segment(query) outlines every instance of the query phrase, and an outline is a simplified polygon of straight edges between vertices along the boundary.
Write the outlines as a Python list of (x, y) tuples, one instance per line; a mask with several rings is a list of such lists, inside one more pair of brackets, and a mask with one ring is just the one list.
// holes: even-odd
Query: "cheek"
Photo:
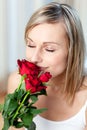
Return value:
[(48, 63), (49, 61), (49, 67), (50, 65), (49, 69), (51, 70), (49, 70), (53, 76), (56, 76), (64, 72), (66, 68), (67, 64), (67, 56), (65, 55), (60, 54), (62, 55), (57, 55), (54, 57), (49, 58)]

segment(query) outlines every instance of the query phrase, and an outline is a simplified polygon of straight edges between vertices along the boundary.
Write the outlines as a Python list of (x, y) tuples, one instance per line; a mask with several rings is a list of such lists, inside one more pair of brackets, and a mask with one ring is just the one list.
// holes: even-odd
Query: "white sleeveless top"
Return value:
[[(85, 113), (86, 111), (87, 105), (87, 101), (85, 104), (77, 114), (70, 118), (66, 120), (62, 121), (54, 121), (48, 120), (44, 118), (39, 115), (36, 116), (33, 121), (35, 122), (36, 126), (36, 130), (84, 130), (86, 123)], [(27, 130), (26, 128), (25, 130)]]

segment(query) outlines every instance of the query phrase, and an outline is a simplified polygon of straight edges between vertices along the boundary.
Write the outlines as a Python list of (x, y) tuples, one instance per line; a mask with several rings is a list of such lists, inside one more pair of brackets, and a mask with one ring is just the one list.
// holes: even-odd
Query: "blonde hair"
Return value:
[(70, 6), (66, 4), (60, 4), (56, 2), (52, 2), (44, 6), (35, 12), (32, 16), (27, 24), (25, 31), (25, 40), (27, 37), (28, 30), (29, 31), (36, 26), (43, 23), (49, 23), (53, 24), (61, 21), (65, 23), (67, 29), (66, 32), (69, 40), (69, 44), (68, 61), (66, 71), (66, 76), (65, 85), (63, 89), (63, 92), (65, 92), (68, 98), (68, 99), (73, 100), (73, 98), (77, 90), (78, 91), (80, 89), (82, 82), (83, 78), (83, 74), (84, 58), (84, 42), (85, 44), (83, 33), (82, 26), (76, 10)]

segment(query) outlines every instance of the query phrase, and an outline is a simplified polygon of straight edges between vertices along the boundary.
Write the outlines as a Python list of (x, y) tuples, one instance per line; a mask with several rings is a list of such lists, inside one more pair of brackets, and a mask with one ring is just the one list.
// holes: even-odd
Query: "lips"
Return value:
[(48, 67), (43, 67), (39, 66), (41, 71), (45, 71)]

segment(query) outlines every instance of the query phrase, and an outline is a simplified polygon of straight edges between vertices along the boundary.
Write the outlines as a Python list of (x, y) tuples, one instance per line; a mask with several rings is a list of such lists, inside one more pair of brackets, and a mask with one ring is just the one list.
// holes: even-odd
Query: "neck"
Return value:
[(60, 87), (62, 89), (64, 87), (65, 83), (65, 73), (62, 74), (52, 78), (49, 83), (50, 87), (51, 85), (53, 89), (54, 88), (56, 91), (58, 88), (58, 91)]

